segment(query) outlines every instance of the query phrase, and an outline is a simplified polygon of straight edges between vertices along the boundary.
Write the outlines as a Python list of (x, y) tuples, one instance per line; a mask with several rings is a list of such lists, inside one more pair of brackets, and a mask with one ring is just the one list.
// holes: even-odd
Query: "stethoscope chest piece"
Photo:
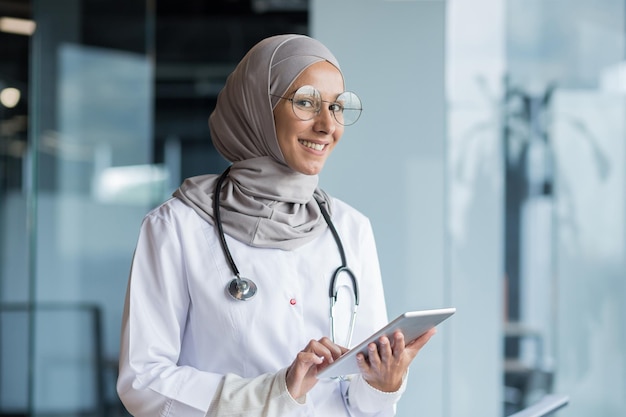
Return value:
[(248, 300), (256, 294), (257, 290), (257, 286), (253, 281), (243, 277), (237, 277), (230, 281), (227, 287), (227, 291), (229, 295), (233, 298), (237, 300), (244, 301)]

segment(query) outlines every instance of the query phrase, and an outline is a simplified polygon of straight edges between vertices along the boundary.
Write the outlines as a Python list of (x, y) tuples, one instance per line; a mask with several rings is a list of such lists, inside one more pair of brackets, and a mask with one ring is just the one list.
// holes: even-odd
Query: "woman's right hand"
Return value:
[(318, 381), (317, 375), (320, 370), (332, 363), (344, 353), (349, 350), (334, 343), (326, 336), (318, 340), (311, 340), (303, 350), (299, 352), (287, 371), (286, 380), (287, 388), (291, 396), (295, 399), (302, 397), (310, 391)]

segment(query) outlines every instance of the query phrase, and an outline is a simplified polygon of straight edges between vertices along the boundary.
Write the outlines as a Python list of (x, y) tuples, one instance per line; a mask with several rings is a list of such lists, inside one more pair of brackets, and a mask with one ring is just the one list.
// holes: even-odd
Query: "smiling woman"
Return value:
[[(374, 237), (369, 221), (362, 213), (318, 188), (319, 175), (347, 125), (356, 121), (361, 108), (357, 95), (345, 92), (345, 80), (335, 57), (321, 42), (303, 35), (280, 35), (263, 39), (246, 54), (227, 80), (209, 120), (212, 140), (217, 150), (232, 164), (221, 176), (210, 174), (186, 179), (168, 202), (149, 213), (143, 222), (131, 270), (123, 326), (118, 393), (133, 416), (154, 415), (166, 412), (187, 416), (245, 415), (250, 416), (309, 415), (364, 416), (374, 413), (379, 417), (395, 415), (395, 405), (405, 390), (408, 366), (433, 333), (409, 341), (399, 332), (370, 344), (367, 359), (360, 355), (359, 372), (347, 378), (318, 380), (317, 374), (348, 350), (335, 341), (335, 330), (361, 340), (388, 322)], [(343, 271), (349, 263), (353, 292), (343, 295), (352, 303), (336, 302), (331, 281), (340, 259)], [(361, 306), (354, 322), (350, 319), (355, 304)], [(336, 314), (327, 315), (331, 304)], [(341, 281), (336, 288), (350, 285)]]

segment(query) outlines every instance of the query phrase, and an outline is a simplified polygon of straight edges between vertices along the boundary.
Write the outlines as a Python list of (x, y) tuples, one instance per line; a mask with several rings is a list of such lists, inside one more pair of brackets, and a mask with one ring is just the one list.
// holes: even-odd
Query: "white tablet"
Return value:
[(367, 345), (373, 342), (377, 342), (380, 337), (384, 335), (390, 338), (397, 329), (401, 330), (407, 343), (417, 338), (455, 313), (456, 308), (444, 308), (431, 310), (413, 311), (402, 314), (340, 357), (318, 374), (318, 378), (336, 377), (359, 373), (356, 357), (357, 353), (362, 352), (367, 358)]

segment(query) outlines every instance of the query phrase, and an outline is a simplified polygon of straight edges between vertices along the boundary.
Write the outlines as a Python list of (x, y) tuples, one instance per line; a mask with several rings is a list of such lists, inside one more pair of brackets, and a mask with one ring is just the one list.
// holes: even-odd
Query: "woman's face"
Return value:
[[(301, 120), (294, 114), (291, 101), (285, 99), (281, 99), (274, 110), (274, 116), (276, 132), (279, 145), (286, 162), (289, 167), (298, 172), (308, 175), (317, 175), (323, 167), (326, 160), (343, 134), (344, 127), (336, 121), (327, 103), (323, 103), (321, 111), (308, 121)], [(339, 94), (343, 93), (343, 78), (338, 69), (326, 61), (321, 61), (310, 66), (298, 77), (294, 81), (284, 97), (290, 98), (299, 87), (306, 85), (314, 86), (321, 94), (322, 101), (334, 102)]]

